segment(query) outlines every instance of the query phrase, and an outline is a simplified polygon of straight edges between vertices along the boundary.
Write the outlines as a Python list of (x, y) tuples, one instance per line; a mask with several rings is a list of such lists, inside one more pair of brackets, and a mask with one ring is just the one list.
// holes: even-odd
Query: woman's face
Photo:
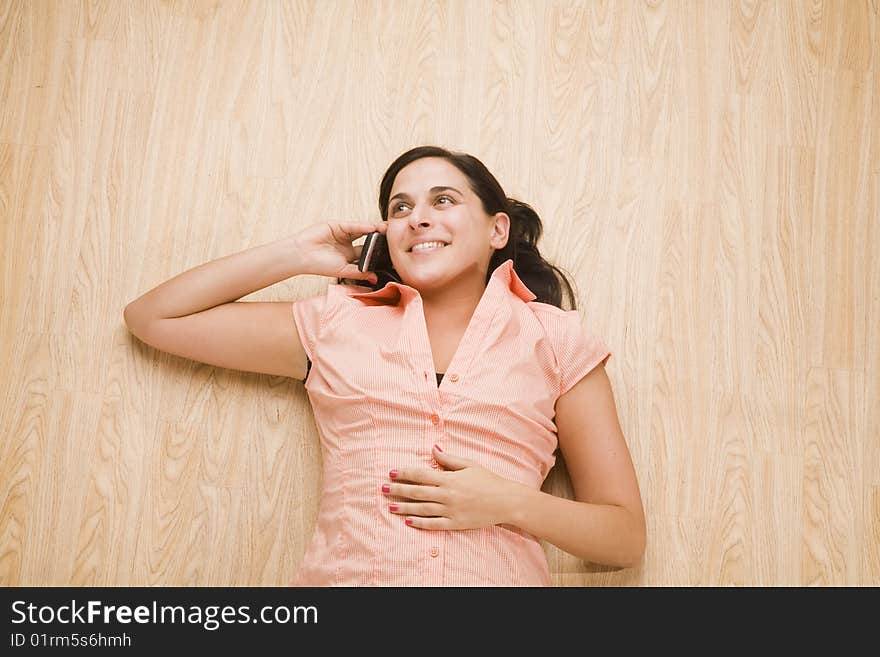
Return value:
[[(393, 182), (389, 199), (386, 236), (390, 258), (402, 281), (422, 291), (439, 289), (463, 277), (477, 276), (484, 282), (493, 251), (506, 246), (509, 229), (509, 216), (503, 212), (490, 217), (483, 210), (481, 200), (472, 192), (463, 173), (443, 158), (429, 157), (411, 162), (399, 172)], [(412, 252), (413, 245), (424, 240), (439, 240), (448, 244), (444, 247)]]

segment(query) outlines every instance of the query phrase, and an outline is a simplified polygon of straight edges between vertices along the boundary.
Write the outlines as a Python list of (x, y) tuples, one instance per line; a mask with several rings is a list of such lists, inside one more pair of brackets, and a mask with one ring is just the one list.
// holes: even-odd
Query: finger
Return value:
[(420, 468), (411, 468), (409, 469), (397, 469), (389, 472), (389, 478), (396, 482), (412, 482), (439, 485), (442, 481), (442, 474), (432, 469)]
[(367, 281), (375, 277), (374, 273), (368, 270), (364, 272), (359, 270), (357, 263), (350, 263), (344, 267), (339, 275), (340, 278), (354, 279)]
[(408, 502), (397, 502), (389, 504), (389, 511), (394, 514), (403, 515), (409, 515), (429, 517), (442, 516), (444, 515), (445, 506), (439, 503), (433, 502), (422, 502), (418, 503)]
[(387, 491), (383, 491), (386, 495), (402, 497), (415, 500), (426, 501), (443, 502), (441, 490), (437, 486), (404, 484), (386, 484)]
[(404, 521), (408, 526), (419, 529), (428, 530), (446, 530), (454, 528), (451, 520), (444, 517), (429, 518), (417, 516), (407, 516)]
[(377, 232), (377, 225), (375, 222), (367, 223), (344, 222), (335, 224), (336, 227), (341, 234), (337, 239), (342, 238), (351, 241), (372, 232)]

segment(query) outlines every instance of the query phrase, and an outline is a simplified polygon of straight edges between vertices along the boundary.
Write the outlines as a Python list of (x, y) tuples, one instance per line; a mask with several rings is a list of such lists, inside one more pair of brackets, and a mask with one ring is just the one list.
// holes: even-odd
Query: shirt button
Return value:
[(453, 374), (450, 375), (450, 379), (453, 383), (454, 382), (458, 381), (459, 377), (458, 375), (453, 373)]
[(430, 555), (433, 557), (437, 557), (439, 554), (439, 548), (435, 547), (432, 547), (430, 551)]
[(435, 413), (431, 415), (431, 420), (434, 425), (435, 425), (439, 424), (440, 419), (438, 415)]

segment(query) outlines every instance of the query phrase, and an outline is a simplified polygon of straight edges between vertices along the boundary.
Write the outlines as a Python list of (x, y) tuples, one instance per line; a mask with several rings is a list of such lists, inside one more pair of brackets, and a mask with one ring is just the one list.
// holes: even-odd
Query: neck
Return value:
[(458, 329), (467, 326), (486, 289), (486, 285), (481, 282), (462, 284), (436, 291), (429, 291), (421, 295), (425, 320), (429, 326), (441, 331)]

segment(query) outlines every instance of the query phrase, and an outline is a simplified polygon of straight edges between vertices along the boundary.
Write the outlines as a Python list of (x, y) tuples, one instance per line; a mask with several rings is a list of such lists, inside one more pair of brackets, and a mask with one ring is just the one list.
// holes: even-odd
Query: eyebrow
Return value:
[[(463, 196), (462, 192), (455, 188), (450, 186), (435, 186), (430, 188), (429, 192), (433, 194), (441, 191), (448, 190), (452, 190)], [(397, 198), (410, 198), (406, 193), (401, 192), (396, 194), (389, 199), (389, 204)]]

